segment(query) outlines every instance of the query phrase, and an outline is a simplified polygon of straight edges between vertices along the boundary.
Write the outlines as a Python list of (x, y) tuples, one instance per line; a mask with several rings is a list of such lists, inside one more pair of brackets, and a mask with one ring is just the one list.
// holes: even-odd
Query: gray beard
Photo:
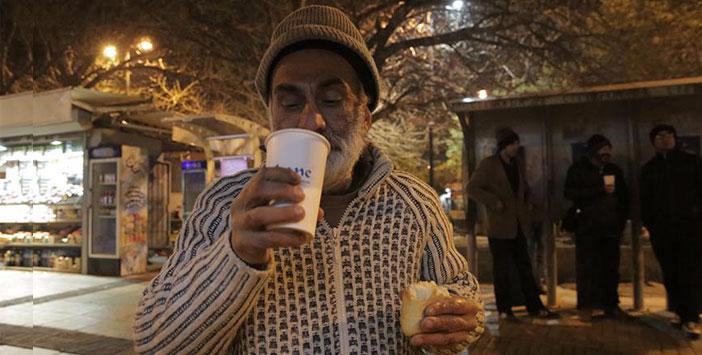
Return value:
[(346, 137), (340, 137), (330, 132), (324, 136), (330, 141), (332, 148), (327, 159), (323, 187), (323, 193), (336, 193), (343, 192), (348, 189), (352, 182), (354, 166), (359, 159), (363, 151), (367, 144), (365, 137), (360, 127), (356, 126), (350, 129), (350, 134)]

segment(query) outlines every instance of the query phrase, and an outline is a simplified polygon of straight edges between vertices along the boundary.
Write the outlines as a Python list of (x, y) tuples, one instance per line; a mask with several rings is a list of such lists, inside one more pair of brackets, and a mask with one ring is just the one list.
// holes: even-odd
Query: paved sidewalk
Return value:
[[(647, 300), (650, 307), (654, 308), (652, 312), (640, 313), (631, 312), (629, 318), (620, 320), (605, 319), (596, 316), (591, 323), (583, 323), (578, 319), (574, 304), (572, 304), (574, 290), (559, 287), (559, 301), (562, 318), (558, 320), (532, 320), (523, 308), (516, 312), (522, 323), (498, 322), (491, 285), (481, 285), (486, 304), (487, 326), (486, 333), (474, 344), (469, 349), (471, 354), (565, 354), (569, 355), (592, 354), (702, 354), (702, 340), (692, 341), (685, 338), (682, 332), (670, 327), (669, 320), (673, 315), (660, 309), (664, 303), (654, 294), (650, 294)], [(622, 284), (620, 294), (627, 294), (626, 285)], [(622, 302), (625, 309), (627, 302)]]
[(493, 324), (483, 337), (470, 348), (470, 354), (566, 354), (572, 355), (592, 354), (702, 354), (702, 343), (698, 341), (690, 341), (684, 338), (681, 332), (670, 329), (662, 316), (639, 316), (626, 321), (616, 320), (595, 319), (591, 324), (584, 324), (575, 319), (576, 315), (573, 310), (563, 312), (564, 318), (558, 321), (546, 322), (535, 322), (523, 315), (523, 323), (500, 322), (497, 326), (497, 320), (493, 318)]
[(3, 351), (13, 355), (34, 351), (34, 354), (92, 354), (109, 355), (113, 354), (128, 355), (135, 354), (132, 340), (128, 339), (104, 336), (83, 332), (38, 326), (28, 327), (0, 324), (0, 343), (5, 345), (0, 347), (0, 355), (4, 355)]
[[(5, 273), (0, 270), (0, 285), (13, 285), (12, 290), (3, 287), (0, 296), (0, 355), (40, 354), (45, 355), (72, 354), (132, 354), (132, 328), (137, 303), (144, 287), (153, 274), (134, 279), (114, 278), (101, 278), (92, 276), (49, 273)], [(518, 314), (525, 322), (518, 324), (498, 322), (491, 285), (482, 285), (488, 319), (487, 330), (484, 336), (470, 348), (470, 354), (564, 354), (568, 355), (591, 354), (702, 354), (702, 341), (691, 342), (684, 338), (680, 331), (672, 329), (668, 323), (669, 314), (664, 311), (665, 304), (664, 291), (660, 285), (653, 284), (646, 287), (646, 313), (633, 314), (630, 320), (613, 320), (597, 319), (589, 324), (579, 322), (575, 312), (575, 291), (573, 285), (566, 284), (558, 288), (558, 299), (563, 318), (556, 321), (532, 321), (524, 311)], [(621, 284), (620, 291), (623, 309), (631, 308), (631, 285)], [(38, 290), (40, 297), (32, 298), (28, 290)]]
[(33, 349), (28, 349), (6, 345), (0, 345), (0, 355), (73, 355), (71, 354), (37, 347), (31, 348)]
[(32, 272), (0, 271), (0, 284), (13, 286), (14, 291), (5, 291), (0, 296), (0, 355), (9, 354), (53, 354), (131, 354), (134, 319), (137, 303), (146, 284), (154, 275), (148, 274), (133, 278), (118, 278), (44, 272)]

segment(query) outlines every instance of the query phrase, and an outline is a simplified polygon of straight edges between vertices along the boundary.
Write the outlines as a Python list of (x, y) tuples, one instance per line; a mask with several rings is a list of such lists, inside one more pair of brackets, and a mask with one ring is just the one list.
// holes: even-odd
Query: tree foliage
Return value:
[(656, 1), (615, 0), (603, 2), (596, 12), (587, 18), (587, 26), (596, 36), (596, 40), (589, 43), (578, 43), (579, 50), (588, 66), (581, 66), (576, 74), (578, 84), (582, 85), (653, 80), (702, 75), (702, 44), (699, 40), (702, 36), (702, 1), (682, 1), (676, 0)]
[[(381, 106), (375, 114), (374, 139), (390, 151), (405, 152), (409, 160), (394, 152), (399, 168), (425, 174), (427, 145), (415, 140), (426, 133), (426, 123), (433, 120), (438, 140), (436, 151), (444, 170), (454, 169), (456, 144), (461, 144), (447, 102), (487, 89), (492, 96), (560, 89), (613, 82), (651, 80), (702, 74), (702, 2), (673, 0), (647, 1), (636, 0), (584, 1), (538, 0), (465, 0), (462, 8), (452, 8), (449, 0), (355, 0), (264, 0), (251, 2), (232, 0), (123, 0), (119, 1), (63, 0), (24, 1), (4, 0), (0, 11), (0, 94), (36, 89), (43, 90), (65, 86), (80, 86), (124, 93), (127, 69), (131, 75), (131, 93), (151, 96), (160, 108), (187, 113), (208, 111), (233, 113), (267, 126), (267, 116), (253, 85), (256, 68), (276, 24), (294, 9), (314, 2), (343, 8), (362, 31), (384, 78)], [(157, 51), (140, 54), (133, 45), (144, 34), (154, 39)], [(108, 42), (116, 45), (121, 55), (116, 62), (106, 62), (100, 52)], [(398, 139), (381, 143), (386, 133)], [(459, 176), (438, 171), (438, 176)]]

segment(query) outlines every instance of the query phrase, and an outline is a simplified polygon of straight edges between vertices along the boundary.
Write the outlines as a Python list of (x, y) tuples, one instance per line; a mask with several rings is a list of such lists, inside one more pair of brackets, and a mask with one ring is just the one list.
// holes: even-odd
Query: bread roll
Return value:
[(421, 330), (420, 323), (424, 316), (425, 309), (429, 304), (446, 299), (451, 297), (447, 289), (443, 286), (439, 286), (433, 281), (421, 281), (408, 286), (402, 293), (400, 318), (401, 328), (404, 334), (409, 337), (422, 332)]

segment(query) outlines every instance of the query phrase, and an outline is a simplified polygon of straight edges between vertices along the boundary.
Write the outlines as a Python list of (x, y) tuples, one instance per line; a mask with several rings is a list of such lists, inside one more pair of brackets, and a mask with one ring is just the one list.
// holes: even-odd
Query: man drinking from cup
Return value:
[[(270, 112), (272, 135), (268, 142), (268, 166), (221, 179), (201, 194), (179, 237), (175, 252), (159, 274), (146, 289), (137, 316), (135, 342), (138, 352), (259, 353), (332, 353), (336, 354), (415, 353), (426, 347), (444, 351), (459, 350), (478, 337), (483, 328), (483, 314), (477, 281), (468, 271), (467, 262), (454, 247), (451, 227), (433, 190), (412, 176), (395, 170), (388, 158), (365, 140), (379, 99), (379, 74), (361, 33), (340, 10), (323, 6), (310, 6), (295, 11), (278, 25), (257, 72), (256, 86)], [(426, 306), (420, 334), (405, 338), (400, 329), (401, 291), (419, 280), (432, 280), (448, 289), (452, 296)], [(317, 218), (313, 236), (300, 221), (311, 214)], [(316, 189), (321, 189), (321, 209), (307, 201)], [(308, 156), (322, 148), (326, 160)], [(324, 168), (323, 179), (314, 178)]]
[(573, 202), (579, 211), (576, 234), (576, 264), (577, 304), (582, 320), (590, 321), (594, 309), (603, 309), (608, 317), (626, 317), (619, 307), (618, 287), (619, 279), (620, 243), (624, 228), (629, 215), (629, 195), (621, 169), (611, 162), (612, 145), (606, 137), (595, 133), (587, 142), (588, 155), (575, 162), (568, 170), (565, 186), (565, 197)]

